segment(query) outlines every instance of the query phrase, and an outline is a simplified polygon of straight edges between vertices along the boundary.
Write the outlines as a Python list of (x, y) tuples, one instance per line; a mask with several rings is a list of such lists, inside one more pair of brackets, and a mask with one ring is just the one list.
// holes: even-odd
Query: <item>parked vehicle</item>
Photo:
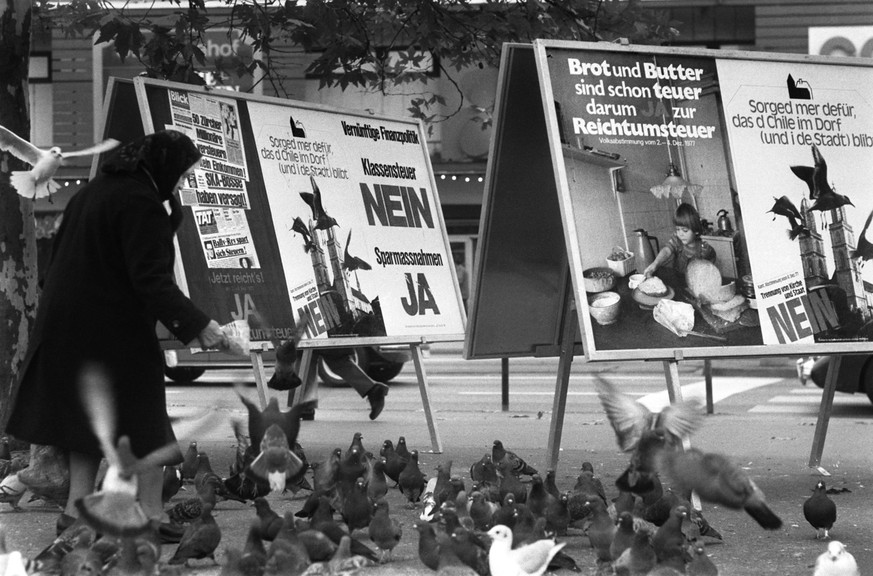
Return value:
[[(843, 355), (837, 377), (836, 390), (840, 392), (851, 393), (859, 392), (865, 393), (873, 403), (873, 355), (867, 354), (860, 355)], [(823, 356), (815, 360), (810, 371), (810, 378), (818, 387), (823, 388), (832, 356)]]
[[(167, 361), (164, 374), (175, 382), (193, 382), (203, 375), (207, 369), (247, 368), (252, 365), (245, 359), (220, 352), (206, 352), (193, 354), (186, 350), (166, 350), (165, 354)], [(355, 360), (373, 380), (387, 383), (398, 375), (412, 356), (408, 346), (387, 346), (365, 346), (353, 348)], [(345, 384), (342, 378), (332, 372), (322, 358), (317, 358), (317, 373), (323, 384), (331, 386), (340, 386)], [(275, 362), (275, 351), (268, 350), (263, 353), (264, 366), (272, 366)]]

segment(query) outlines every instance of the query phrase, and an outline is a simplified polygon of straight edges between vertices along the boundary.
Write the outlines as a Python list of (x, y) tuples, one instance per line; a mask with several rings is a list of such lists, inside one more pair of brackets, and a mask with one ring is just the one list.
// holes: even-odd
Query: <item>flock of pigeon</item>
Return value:
[[(32, 560), (7, 549), (0, 529), (0, 576), (23, 576), (40, 573), (74, 576), (179, 574), (194, 560), (221, 565), (221, 576), (352, 574), (392, 561), (394, 547), (417, 531), (419, 561), (426, 568), (444, 573), (508, 576), (539, 575), (551, 570), (623, 575), (716, 575), (719, 570), (705, 552), (704, 540), (723, 538), (692, 503), (692, 493), (704, 501), (747, 512), (763, 529), (774, 530), (783, 525), (751, 478), (723, 456), (682, 447), (682, 440), (700, 427), (703, 412), (695, 402), (677, 403), (655, 413), (600, 378), (595, 385), (621, 450), (630, 454), (627, 469), (617, 478), (618, 497), (609, 499), (591, 464), (585, 461), (572, 489), (559, 490), (553, 470), (543, 475), (497, 440), (482, 458), (470, 466), (468, 480), (452, 473), (452, 460), (441, 461), (431, 479), (420, 468), (418, 450), (409, 450), (404, 439), (383, 441), (378, 457), (364, 448), (362, 434), (356, 433), (347, 449), (335, 448), (323, 462), (309, 463), (297, 439), (304, 403), (283, 412), (274, 397), (262, 411), (237, 390), (248, 413), (248, 426), (234, 422), (237, 450), (227, 478), (213, 471), (208, 455), (192, 440), (179, 467), (165, 467), (163, 496), (171, 523), (184, 527), (173, 554), (162, 561), (161, 546), (171, 542), (142, 511), (135, 497), (137, 472), (158, 456), (135, 459), (124, 436), (114, 445), (112, 416), (107, 414), (108, 385), (99, 373), (87, 376), (92, 420), (109, 465), (99, 490), (77, 503), (81, 518)], [(254, 504), (246, 540), (241, 548), (222, 542), (222, 531), (213, 514), (217, 504), (229, 500)], [(802, 507), (806, 519), (823, 539), (836, 521), (836, 507), (821, 481)], [(860, 576), (855, 560), (839, 541), (831, 541), (816, 563), (813, 576)], [(9, 480), (28, 470), (24, 458), (7, 453), (0, 454), (0, 500), (17, 507), (23, 492), (15, 493)], [(581, 533), (593, 550), (594, 565), (581, 567), (564, 549), (569, 539)], [(390, 511), (389, 500), (403, 503), (419, 517), (407, 530)], [(299, 494), (300, 509), (273, 510), (271, 503), (292, 501), (267, 497), (289, 492)], [(183, 486), (191, 496), (180, 496)]]

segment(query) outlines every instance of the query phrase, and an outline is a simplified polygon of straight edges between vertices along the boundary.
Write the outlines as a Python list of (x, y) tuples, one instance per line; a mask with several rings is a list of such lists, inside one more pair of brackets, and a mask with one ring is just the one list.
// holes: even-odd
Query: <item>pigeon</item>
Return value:
[(398, 482), (399, 475), (405, 466), (409, 458), (405, 459), (398, 454), (395, 449), (393, 443), (390, 439), (385, 439), (379, 455), (385, 459), (385, 475), (396, 483)]
[(60, 561), (60, 572), (61, 576), (94, 576), (99, 575), (102, 571), (103, 562), (99, 555), (90, 549), (92, 543), (93, 535), (91, 531), (86, 530), (80, 532), (71, 550), (64, 555)]
[(471, 531), (461, 526), (459, 526), (452, 531), (450, 535), (451, 548), (460, 561), (471, 568), (481, 576), (489, 576), (490, 572), (488, 555), (488, 550), (480, 546), (476, 541), (477, 539)]
[(395, 450), (396, 452), (404, 461), (408, 461), (411, 457), (411, 453), (407, 446), (406, 440), (404, 436), (400, 436), (397, 443)]
[(198, 446), (196, 441), (191, 441), (183, 457), (183, 461), (180, 466), (180, 470), (183, 480), (193, 480), (198, 468)]
[(0, 503), (6, 503), (11, 505), (13, 510), (18, 511), (22, 510), (19, 504), (28, 487), (21, 481), (18, 473), (7, 476), (0, 483)]
[(66, 153), (56, 146), (46, 150), (37, 147), (0, 125), (0, 149), (8, 152), (19, 159), (32, 165), (31, 171), (13, 171), (9, 180), (20, 196), (34, 200), (38, 198), (49, 197), (61, 186), (52, 179), (57, 170), (63, 165), (65, 160), (70, 158), (100, 154), (118, 146), (120, 142), (114, 139), (108, 139), (94, 146), (81, 150)]
[(203, 505), (200, 518), (187, 526), (180, 542), (173, 556), (167, 563), (172, 564), (183, 564), (187, 565), (189, 560), (196, 559), (210, 558), (217, 564), (215, 557), (215, 552), (221, 540), (221, 531), (211, 513), (213, 508), (211, 502)]
[(303, 467), (303, 461), (290, 448), (295, 445), (300, 428), (300, 419), (303, 412), (314, 409), (315, 401), (301, 403), (284, 412), (280, 411), (277, 398), (272, 396), (263, 412), (242, 395), (238, 388), (238, 395), (248, 411), (249, 431), (252, 447), (259, 447), (258, 454), (251, 463), (250, 470), (255, 476), (269, 481), (272, 492), (280, 492), (285, 489), (287, 477), (295, 476)]
[(283, 518), (272, 509), (268, 501), (264, 497), (259, 497), (254, 500), (255, 509), (259, 520), (259, 532), (262, 540), (273, 541), (283, 524)]
[(375, 512), (368, 526), (368, 535), (376, 547), (380, 552), (380, 563), (384, 563), (386, 555), (390, 558), (392, 550), (399, 544), (402, 534), (402, 529), (400, 523), (389, 515), (389, 506), (388, 501), (384, 498), (380, 498), (375, 503)]
[[(325, 496), (320, 496), (318, 506), (311, 519), (310, 527), (322, 532), (336, 544), (340, 544), (342, 536), (346, 535), (343, 529), (333, 519), (330, 503)], [(375, 562), (378, 562), (378, 555), (366, 545), (360, 541), (353, 538), (351, 542), (351, 550), (353, 554), (365, 557)]]
[(339, 462), (338, 473), (338, 480), (337, 487), (341, 497), (345, 497), (347, 493), (351, 492), (358, 478), (366, 476), (367, 466), (364, 452), (360, 446), (352, 444)]
[(324, 209), (320, 190), (315, 181), (314, 177), (310, 176), (310, 181), (313, 192), (300, 192), (299, 195), (310, 208), (312, 213), (312, 219), (316, 221), (315, 228), (321, 230), (328, 230), (334, 226), (338, 226), (337, 221), (328, 215)]
[(283, 523), (281, 528), (268, 549), (265, 572), (271, 574), (300, 574), (310, 563), (308, 551), (297, 535), (293, 514), (288, 510), (283, 517)]
[(668, 442), (667, 432), (663, 427), (644, 431), (635, 446), (628, 466), (622, 474), (616, 479), (615, 484), (621, 491), (630, 492), (641, 496), (655, 490), (659, 482), (658, 473), (660, 458)]
[(440, 555), (439, 557), (440, 548), (433, 525), (426, 522), (415, 522), (414, 527), (419, 534), (418, 555), (423, 564), (432, 570), (436, 571), (439, 567)]
[(246, 502), (244, 499), (228, 490), (222, 478), (212, 469), (210, 460), (206, 452), (200, 451), (198, 454), (198, 468), (193, 481), (194, 487), (199, 491), (207, 483), (211, 484), (214, 488), (217, 501), (230, 500), (241, 502)]
[(512, 461), (508, 459), (503, 459), (497, 463), (498, 471), (498, 475), (500, 480), (499, 491), (500, 498), (504, 498), (508, 494), (512, 493), (517, 503), (525, 503), (527, 498), (527, 490), (514, 469)]
[(849, 258), (858, 260), (859, 266), (863, 267), (864, 263), (872, 258), (873, 258), (873, 244), (866, 237), (866, 233), (873, 219), (873, 211), (872, 209), (866, 220), (863, 228), (857, 242), (857, 247), (854, 249), (849, 251)]
[(387, 495), (388, 487), (385, 472), (386, 460), (384, 457), (375, 458), (368, 467), (366, 484), (367, 486), (367, 494), (371, 501), (375, 501)]
[(470, 477), (473, 482), (489, 482), (496, 485), (498, 482), (497, 469), (492, 460), (490, 454), (486, 454), (477, 462), (472, 465), (470, 471)]
[(412, 450), (410, 459), (399, 476), (399, 487), (408, 500), (410, 508), (415, 508), (415, 504), (420, 501), (420, 498), (424, 490), (426, 482), (425, 477), (419, 466), (418, 461), (419, 454), (417, 450)]
[(492, 516), (495, 509), (496, 511), (496, 505), (487, 501), (484, 494), (478, 491), (472, 491), (468, 497), (469, 503), (468, 513), (474, 524), (475, 529), (481, 531), (486, 531), (492, 527)]
[(569, 492), (564, 492), (556, 499), (552, 501), (545, 511), (546, 528), (559, 536), (566, 535), (571, 519), (569, 508)]
[(629, 549), (633, 542), (635, 533), (633, 516), (630, 512), (624, 511), (619, 516), (616, 530), (609, 548), (610, 555), (613, 560), (617, 560), (626, 549)]
[(260, 534), (259, 527), (261, 523), (257, 520), (253, 520), (249, 528), (245, 545), (242, 550), (230, 547), (226, 548), (226, 562), (219, 576), (263, 576), (266, 560), (266, 552)]
[(611, 382), (596, 374), (595, 385), (599, 397), (615, 434), (620, 449), (629, 453), (637, 446), (644, 431), (656, 428), (662, 428), (676, 438), (688, 436), (698, 429), (704, 417), (698, 400), (688, 400), (671, 405), (658, 412), (653, 412), (630, 396), (620, 392)]
[(693, 447), (685, 451), (671, 450), (665, 451), (664, 464), (678, 491), (683, 494), (693, 489), (703, 500), (735, 509), (743, 509), (750, 515), (765, 529), (774, 530), (781, 527), (783, 521), (768, 507), (763, 493), (745, 472), (722, 455), (713, 453), (705, 453)]
[(347, 493), (343, 499), (340, 511), (342, 519), (348, 526), (350, 532), (358, 529), (367, 528), (372, 518), (373, 509), (370, 501), (367, 495), (367, 488), (364, 479), (359, 477), (355, 483), (353, 488)]
[(556, 498), (560, 497), (561, 493), (556, 484), (556, 470), (549, 470), (546, 475), (544, 479), (544, 484), (546, 489), (550, 494)]
[(351, 237), (351, 231), (350, 229), (345, 247), (344, 256), (342, 263), (342, 268), (349, 271), (364, 270), (371, 270), (372, 266), (361, 258), (351, 255), (348, 248)]
[(652, 538), (652, 542), (658, 563), (662, 563), (666, 561), (677, 557), (681, 558), (684, 566), (685, 549), (686, 541), (685, 537), (681, 530), (682, 521), (688, 516), (688, 511), (686, 507), (680, 505), (671, 510), (671, 514), (667, 521), (656, 530)]
[(499, 440), (495, 440), (492, 447), (491, 460), (499, 470), (501, 461), (508, 461), (512, 470), (518, 475), (526, 475), (530, 476), (538, 473), (536, 469), (531, 466), (514, 452), (505, 449), (503, 443)]
[(587, 532), (591, 546), (596, 552), (597, 559), (602, 562), (608, 562), (613, 560), (610, 549), (617, 529), (604, 504), (601, 500), (597, 499), (587, 503), (593, 514), (590, 525), (588, 527)]
[[(293, 333), (290, 338), (283, 342), (275, 336), (276, 330), (268, 324), (260, 313), (256, 312), (249, 316), (249, 322), (250, 328), (259, 330), (264, 333), (270, 335), (270, 341), (275, 351), (276, 360), (273, 373), (267, 383), (268, 388), (279, 391), (286, 391), (294, 389), (301, 385), (302, 381), (297, 373), (297, 345), (309, 327), (308, 319), (301, 319), (295, 324)], [(259, 449), (260, 441), (255, 439), (252, 430), (251, 410), (250, 412), (249, 423), (249, 432), (252, 436), (251, 443), (254, 448)], [(308, 405), (304, 408), (299, 409), (300, 413), (314, 411), (314, 405)], [(289, 439), (289, 445), (293, 447), (294, 441)], [(238, 387), (238, 394), (242, 396)]]
[(492, 540), (489, 552), (489, 568), (493, 576), (539, 576), (545, 572), (551, 560), (566, 544), (565, 542), (558, 543), (552, 539), (544, 539), (528, 544), (516, 549), (512, 549), (513, 534), (511, 529), (502, 525), (496, 525), (489, 530), (487, 534)]
[(205, 503), (215, 505), (217, 501), (215, 481), (213, 480), (206, 483), (198, 490), (195, 496), (179, 501), (167, 510), (167, 514), (171, 522), (175, 524), (188, 524), (200, 516), (202, 512), (202, 508)]
[(617, 576), (646, 576), (656, 563), (656, 556), (650, 540), (651, 534), (647, 528), (641, 528), (635, 532), (633, 541), (630, 547), (623, 552), (613, 563), (613, 568)]
[(704, 545), (700, 542), (695, 542), (691, 547), (691, 560), (685, 565), (685, 572), (687, 576), (718, 576), (718, 569), (706, 553)]
[[(323, 562), (332, 558), (336, 551), (338, 544), (334, 543), (327, 535), (318, 530), (298, 524), (298, 530), (297, 534), (299, 539), (303, 544), (307, 551), (310, 561), (315, 562)], [(297, 520), (298, 523), (302, 523), (302, 520)]]
[(828, 538), (828, 532), (836, 521), (837, 513), (836, 505), (832, 499), (827, 495), (826, 486), (823, 481), (819, 481), (814, 488), (813, 493), (803, 504), (803, 511), (804, 517), (816, 531), (816, 539), (821, 538)]
[(582, 494), (587, 499), (594, 499), (599, 498), (607, 505), (607, 500), (604, 487), (600, 479), (596, 477), (591, 462), (584, 461), (581, 466), (580, 473), (577, 477), (576, 482), (572, 490), (573, 493)]
[(44, 445), (32, 445), (29, 460), (29, 465), (9, 478), (14, 478), (13, 483), (18, 484), (23, 484), (31, 494), (30, 501), (38, 500), (64, 507), (68, 498), (70, 483), (68, 466), (61, 464), (65, 460), (60, 457), (56, 448)]
[(827, 551), (818, 556), (816, 560), (813, 576), (860, 576), (860, 571), (853, 555), (846, 550), (846, 546), (839, 541), (834, 540), (829, 543)]
[(449, 483), (451, 479), (451, 470), (453, 462), (451, 459), (440, 463), (433, 469), (437, 472), (436, 477), (436, 481), (433, 490), (435, 505), (438, 507), (446, 500), (439, 495), (449, 488)]
[(336, 551), (334, 555), (328, 563), (329, 571), (330, 575), (356, 574), (363, 568), (376, 565), (377, 562), (366, 556), (354, 553), (353, 539), (348, 535), (343, 535), (339, 543)]
[(546, 490), (543, 479), (540, 475), (536, 474), (532, 476), (532, 480), (529, 492), (527, 496), (527, 504), (533, 514), (538, 517), (544, 517), (546, 509), (557, 499)]
[(164, 504), (168, 503), (178, 492), (181, 489), (183, 481), (181, 472), (178, 466), (164, 466), (163, 472), (162, 493), (161, 497)]

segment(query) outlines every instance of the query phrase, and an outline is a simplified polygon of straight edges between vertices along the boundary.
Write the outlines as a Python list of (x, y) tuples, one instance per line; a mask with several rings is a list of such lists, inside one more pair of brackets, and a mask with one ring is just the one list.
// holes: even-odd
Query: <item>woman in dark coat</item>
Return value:
[[(114, 389), (118, 436), (129, 436), (134, 455), (141, 457), (176, 440), (166, 410), (163, 356), (156, 333), (156, 321), (160, 321), (184, 344), (198, 339), (202, 348), (226, 347), (226, 339), (217, 323), (197, 308), (177, 287), (173, 279), (174, 234), (181, 220), (180, 205), (174, 195), (181, 181), (199, 161), (200, 153), (188, 137), (173, 130), (150, 135), (128, 144), (102, 165), (100, 174), (71, 198), (54, 244), (52, 256), (22, 371), (22, 378), (7, 432), (24, 441), (62, 448), (70, 454), (70, 494), (58, 528), (76, 518), (75, 500), (92, 492), (102, 452), (80, 400), (78, 379), (84, 364), (96, 363), (104, 366)], [(161, 516), (159, 468), (156, 480), (140, 477), (140, 499), (148, 516)], [(169, 215), (164, 206), (165, 200), (172, 207)]]

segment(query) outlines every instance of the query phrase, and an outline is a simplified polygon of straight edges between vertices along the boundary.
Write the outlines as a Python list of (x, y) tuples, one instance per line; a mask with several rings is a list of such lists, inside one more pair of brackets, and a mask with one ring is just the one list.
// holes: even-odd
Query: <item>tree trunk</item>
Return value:
[[(34, 318), (37, 298), (37, 254), (33, 202), (18, 195), (10, 184), (10, 171), (31, 168), (6, 152), (0, 151), (0, 432), (4, 431), (10, 415), (22, 362), (27, 348), (29, 331)], [(30, 140), (27, 76), (32, 2), (28, 0), (5, 0), (0, 7), (0, 124), (26, 140)]]

